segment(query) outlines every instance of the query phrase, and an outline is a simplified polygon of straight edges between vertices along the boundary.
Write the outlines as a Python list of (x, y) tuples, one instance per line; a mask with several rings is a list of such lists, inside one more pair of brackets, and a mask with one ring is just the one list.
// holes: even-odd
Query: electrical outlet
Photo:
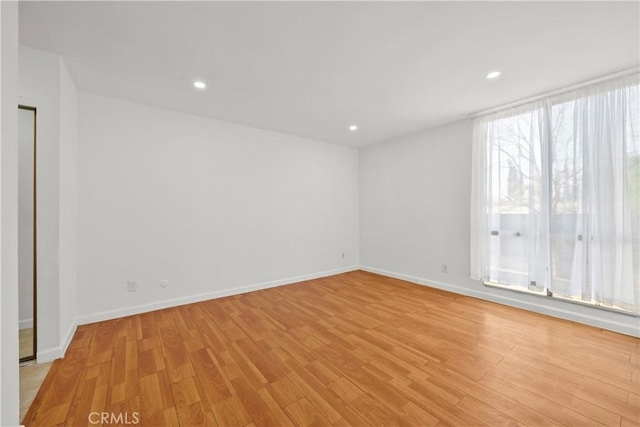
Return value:
[(127, 292), (136, 292), (137, 290), (137, 282), (132, 280), (131, 281), (127, 281)]
[(444, 273), (448, 273), (448, 268), (447, 264), (443, 264), (445, 263), (441, 264), (441, 271)]
[(169, 280), (162, 280), (160, 284), (160, 287), (165, 288), (167, 288), (169, 285)]

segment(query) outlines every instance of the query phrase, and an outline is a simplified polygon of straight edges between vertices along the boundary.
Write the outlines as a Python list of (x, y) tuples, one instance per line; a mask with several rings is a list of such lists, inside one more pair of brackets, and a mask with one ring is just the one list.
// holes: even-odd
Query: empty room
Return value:
[(640, 1), (452, 1), (448, 2), (306, 1), (20, 1), (0, 1), (0, 426), (319, 426), (323, 425), (494, 426), (640, 426)]

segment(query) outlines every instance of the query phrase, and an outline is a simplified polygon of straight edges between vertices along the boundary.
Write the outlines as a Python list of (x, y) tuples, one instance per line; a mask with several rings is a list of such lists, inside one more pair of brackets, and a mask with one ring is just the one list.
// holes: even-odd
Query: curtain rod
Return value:
[(574, 91), (583, 88), (587, 86), (616, 78), (624, 77), (628, 75), (632, 75), (636, 73), (640, 73), (640, 67), (636, 67), (634, 68), (628, 69), (589, 80), (566, 87), (530, 97), (523, 100), (516, 101), (500, 106), (474, 113), (467, 116), (467, 118), (475, 118), (489, 114), (496, 113), (514, 108), (546, 98), (560, 95)]

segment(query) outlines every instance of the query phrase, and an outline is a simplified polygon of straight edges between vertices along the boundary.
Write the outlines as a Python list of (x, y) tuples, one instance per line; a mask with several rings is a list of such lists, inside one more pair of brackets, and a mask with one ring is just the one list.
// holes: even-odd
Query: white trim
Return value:
[(521, 287), (512, 287), (504, 284), (493, 282), (486, 282), (482, 281), (483, 285), (486, 287), (499, 289), (517, 293), (527, 294), (539, 297), (547, 297), (552, 296), (557, 300), (570, 304), (580, 305), (584, 307), (588, 307), (591, 309), (604, 311), (639, 318), (640, 314), (638, 314), (620, 309), (572, 299), (562, 295), (554, 295), (553, 292), (548, 289), (538, 288), (538, 291)]
[(19, 330), (21, 330), (31, 328), (33, 327), (33, 318), (28, 318), (30, 319), (25, 319), (19, 320)]
[(42, 350), (37, 351), (36, 360), (37, 358), (37, 363), (44, 363), (52, 361), (64, 357), (73, 337), (78, 325), (77, 319), (74, 319), (68, 330), (63, 342), (58, 346)]
[[(580, 310), (574, 305), (558, 300), (550, 304), (542, 304), (530, 301), (526, 301), (514, 295), (502, 294), (499, 289), (491, 289), (497, 291), (471, 289), (456, 285), (394, 272), (367, 266), (361, 266), (361, 270), (407, 281), (421, 285), (444, 290), (518, 308), (589, 325), (640, 338), (640, 319), (630, 316), (608, 312), (606, 318), (600, 315), (604, 312), (583, 306), (584, 310)], [(589, 310), (595, 313), (582, 313)]]
[(77, 319), (73, 319), (72, 324), (70, 325), (66, 335), (63, 341), (58, 346), (36, 351), (36, 363), (46, 363), (64, 357), (74, 335), (78, 324)]
[(81, 316), (76, 319), (76, 324), (80, 325), (118, 318), (187, 304), (251, 292), (306, 281), (348, 272), (358, 270), (360, 266), (349, 266), (315, 273), (277, 280), (211, 292), (150, 303), (107, 311)]
[(62, 344), (62, 356), (60, 357), (64, 357), (74, 335), (77, 328), (78, 322), (77, 324), (77, 319), (73, 319), (72, 324), (71, 324), (64, 340), (61, 344)]

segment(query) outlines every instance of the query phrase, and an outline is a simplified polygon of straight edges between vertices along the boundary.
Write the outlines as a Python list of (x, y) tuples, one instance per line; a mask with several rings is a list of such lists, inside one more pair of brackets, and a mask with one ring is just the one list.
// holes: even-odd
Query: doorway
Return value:
[(19, 363), (35, 360), (37, 352), (37, 239), (36, 213), (37, 209), (36, 186), (36, 135), (37, 113), (35, 106), (18, 105), (18, 124), (18, 242), (19, 326)]

